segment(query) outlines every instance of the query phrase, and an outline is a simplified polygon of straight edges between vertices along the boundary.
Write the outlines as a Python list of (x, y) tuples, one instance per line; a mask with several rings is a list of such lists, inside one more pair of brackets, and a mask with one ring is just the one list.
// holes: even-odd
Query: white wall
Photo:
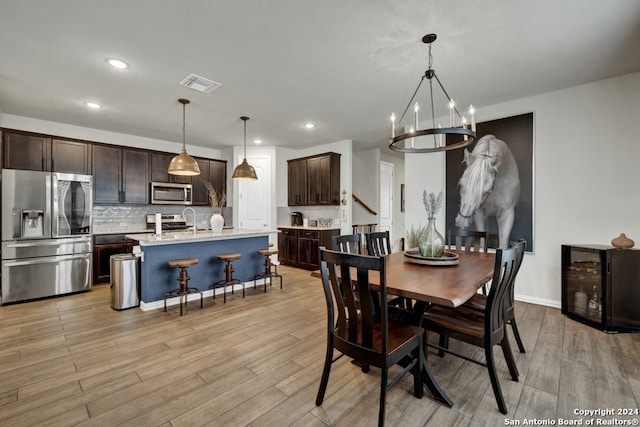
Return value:
[[(534, 111), (534, 226), (535, 254), (526, 254), (516, 287), (517, 299), (559, 307), (561, 298), (560, 246), (564, 244), (609, 244), (612, 238), (623, 232), (640, 244), (640, 194), (635, 187), (640, 181), (640, 141), (635, 129), (640, 117), (640, 72), (492, 106), (477, 107), (477, 122), (486, 121)], [(421, 205), (421, 190), (438, 191), (444, 187), (444, 154), (405, 154), (405, 178), (407, 186), (407, 203), (406, 226), (425, 222), (425, 212)], [(444, 231), (444, 221), (442, 213), (438, 218), (437, 229)]]
[[(377, 212), (380, 212), (379, 199), (379, 189), (380, 173), (379, 169), (380, 159), (380, 149), (374, 149), (353, 153), (352, 176), (353, 194), (360, 198), (366, 205)], [(352, 220), (353, 224), (362, 224), (379, 223), (378, 215), (373, 215), (363, 207), (360, 203), (356, 203), (351, 194), (347, 195), (348, 206), (352, 206)]]
[(393, 209), (393, 234), (392, 251), (401, 251), (400, 240), (405, 234), (405, 213), (401, 211), (400, 185), (405, 183), (405, 167), (403, 159), (393, 156), (382, 154), (381, 153), (380, 160), (394, 164)]

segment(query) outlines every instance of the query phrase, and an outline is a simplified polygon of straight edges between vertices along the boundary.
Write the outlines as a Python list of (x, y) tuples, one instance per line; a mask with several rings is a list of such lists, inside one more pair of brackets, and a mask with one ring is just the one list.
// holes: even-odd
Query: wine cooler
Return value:
[(629, 332), (640, 331), (640, 250), (613, 248), (609, 246), (593, 245), (562, 245), (562, 313), (575, 320), (608, 332)]

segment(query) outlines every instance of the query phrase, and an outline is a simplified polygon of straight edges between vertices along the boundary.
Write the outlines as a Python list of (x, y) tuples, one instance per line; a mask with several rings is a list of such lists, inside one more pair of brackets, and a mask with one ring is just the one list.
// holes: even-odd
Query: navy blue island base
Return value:
[[(197, 258), (199, 263), (188, 268), (189, 286), (197, 288), (201, 291), (210, 291), (214, 283), (225, 279), (224, 262), (217, 259), (216, 255), (228, 253), (240, 253), (241, 258), (233, 262), (234, 278), (244, 282), (252, 282), (255, 275), (264, 272), (264, 257), (258, 254), (257, 250), (268, 248), (269, 242), (269, 232), (263, 232), (235, 230), (232, 234), (222, 235), (214, 235), (209, 232), (200, 232), (196, 236), (189, 233), (180, 234), (178, 238), (166, 235), (161, 239), (157, 239), (152, 235), (127, 235), (127, 237), (138, 241), (143, 254), (141, 262), (140, 289), (141, 309), (159, 308), (164, 294), (179, 287), (178, 279), (179, 269), (167, 266), (170, 260)], [(218, 293), (222, 292), (222, 288), (218, 288)]]

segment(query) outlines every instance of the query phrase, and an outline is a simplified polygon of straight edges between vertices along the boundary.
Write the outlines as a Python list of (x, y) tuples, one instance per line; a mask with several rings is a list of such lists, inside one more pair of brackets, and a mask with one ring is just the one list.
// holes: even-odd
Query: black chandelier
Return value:
[[(436, 34), (427, 34), (421, 40), (428, 45), (428, 69), (422, 77), (408, 104), (397, 123), (394, 113), (391, 117), (392, 127), (389, 148), (395, 151), (410, 153), (428, 153), (446, 151), (462, 148), (472, 143), (476, 138), (475, 111), (473, 105), (469, 106), (470, 124), (467, 124), (466, 118), (459, 112), (453, 99), (447, 92), (432, 68), (433, 59), (431, 53), (431, 45), (437, 38)], [(414, 125), (410, 126), (409, 131), (396, 136), (396, 129), (400, 127), (407, 112), (413, 103), (420, 88), (425, 79), (429, 81), (429, 90), (431, 111), (432, 127), (425, 129), (418, 129), (418, 121), (419, 103), (414, 103)], [(449, 102), (449, 127), (436, 126), (435, 121), (433, 94), (433, 82), (434, 78)], [(427, 147), (422, 144), (415, 146), (414, 138), (422, 137), (427, 135), (433, 135), (433, 147)], [(461, 135), (463, 140), (447, 144), (447, 135)], [(460, 127), (456, 127), (456, 118), (460, 123)]]

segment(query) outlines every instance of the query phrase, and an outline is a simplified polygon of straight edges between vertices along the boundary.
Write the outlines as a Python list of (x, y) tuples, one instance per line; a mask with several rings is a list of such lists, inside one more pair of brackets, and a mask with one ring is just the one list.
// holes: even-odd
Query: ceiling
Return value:
[[(0, 0), (0, 113), (9, 114), (170, 141), (182, 142), (182, 108), (177, 98), (191, 99), (186, 111), (186, 144), (220, 149), (242, 143), (242, 114), (252, 117), (247, 124), (248, 144), (260, 137), (264, 144), (298, 149), (351, 138), (355, 150), (387, 146), (390, 131), (390, 114), (401, 115), (427, 66), (427, 46), (420, 41), (427, 32), (439, 35), (432, 49), (434, 70), (458, 105), (473, 104), (477, 108), (633, 72), (640, 71), (640, 2), (636, 0), (540, 0), (536, 1), (478, 0), (237, 0)], [(208, 95), (177, 84), (192, 72), (223, 84)], [(107, 65), (105, 58), (118, 58), (128, 63), (130, 68), (120, 71)], [(446, 102), (436, 102), (436, 116), (446, 116)], [(89, 111), (84, 105), (85, 100), (100, 103), (104, 108)], [(427, 108), (427, 92), (421, 92), (422, 107)], [(316, 124), (312, 131), (302, 127), (307, 120)]]

